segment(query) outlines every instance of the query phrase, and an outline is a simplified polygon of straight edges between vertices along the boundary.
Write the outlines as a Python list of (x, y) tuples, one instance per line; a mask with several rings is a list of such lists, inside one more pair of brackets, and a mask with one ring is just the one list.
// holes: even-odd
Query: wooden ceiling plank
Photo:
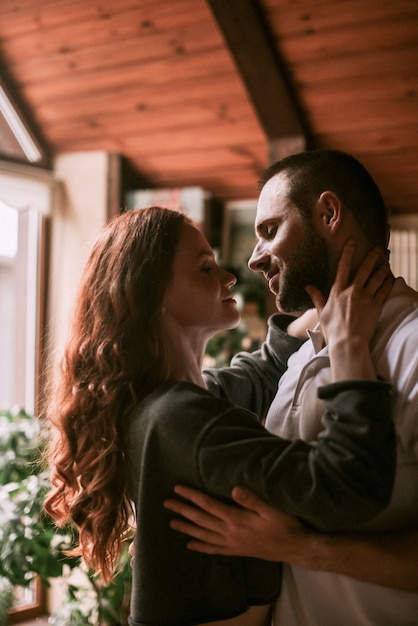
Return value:
[[(119, 0), (115, 2), (111, 0), (61, 0), (28, 0), (24, 2), (20, 1), (18, 5), (15, 1), (2, 0), (0, 10), (2, 21), (5, 27), (5, 38), (10, 39), (25, 34), (38, 32), (40, 28), (50, 30), (65, 25), (77, 26), (81, 23), (93, 20), (107, 20), (118, 14), (133, 11), (138, 15), (138, 0)], [(144, 14), (150, 14), (151, 9), (155, 14), (155, 0), (141, 0), (141, 9)], [(159, 10), (164, 10), (164, 0), (159, 0), (158, 6)], [(173, 0), (165, 0), (166, 5), (173, 7)]]
[(319, 107), (310, 107), (310, 121), (313, 128), (318, 132), (325, 131), (338, 133), (341, 129), (350, 130), (363, 130), (363, 137), (367, 137), (368, 127), (375, 128), (381, 127), (385, 129), (386, 123), (390, 129), (391, 121), (402, 119), (402, 123), (407, 126), (416, 124), (417, 116), (417, 111), (416, 102), (405, 102), (402, 104), (393, 105), (389, 102), (383, 103), (379, 106), (374, 105), (372, 97), (367, 103), (365, 102), (358, 103), (354, 102), (350, 105), (337, 106), (332, 103), (325, 103)]
[[(16, 49), (16, 54), (23, 50), (31, 50), (32, 56), (55, 53), (62, 49), (71, 50), (82, 48), (88, 48), (112, 41), (121, 41), (125, 38), (164, 32), (174, 32), (178, 29), (184, 29), (197, 24), (212, 24), (211, 14), (203, 1), (196, 3), (192, 0), (181, 0), (181, 2), (160, 2), (157, 10), (153, 7), (138, 7), (137, 3), (126, 10), (118, 10), (119, 3), (112, 3), (107, 10), (101, 4), (96, 15), (92, 15), (87, 19), (79, 19), (75, 9), (70, 21), (51, 26), (42, 22), (42, 15), (28, 13), (27, 20), (32, 22), (34, 27), (27, 33), (20, 35), (14, 35), (9, 30), (13, 31), (13, 19), (9, 22), (2, 17), (0, 21), (0, 29), (1, 37), (5, 44), (10, 41), (11, 46)], [(0, 17), (2, 12), (0, 4)]]
[(315, 131), (314, 135), (321, 132), (337, 133), (343, 130), (347, 132), (355, 131), (361, 131), (366, 138), (369, 129), (386, 128), (390, 130), (391, 126), (402, 120), (402, 122), (407, 128), (415, 125), (417, 120), (416, 107), (413, 103), (406, 107), (405, 104), (391, 105), (389, 115), (384, 104), (379, 107), (373, 107), (373, 99), (367, 105), (364, 103), (357, 105), (354, 103), (350, 106), (344, 106), (339, 108), (335, 107), (332, 103), (324, 104), (319, 107), (312, 107), (310, 110), (310, 122)]
[[(210, 15), (203, 1), (197, 4), (194, 0), (183, 0), (176, 2), (169, 0), (161, 0), (149, 2), (134, 0), (99, 0), (66, 0), (62, 2), (55, 0), (49, 2), (33, 0), (19, 10), (10, 10), (6, 1), (2, 0), (0, 7), (2, 37), (7, 41), (18, 38), (21, 43), (25, 42), (24, 35), (32, 35), (37, 38), (43, 38), (47, 35), (54, 42), (54, 40), (71, 42), (75, 38), (80, 42), (83, 38), (83, 27), (87, 26), (91, 37), (100, 39), (107, 36), (109, 32), (116, 36), (124, 34), (116, 28), (131, 19), (131, 27), (136, 28), (141, 27), (154, 33), (162, 28), (171, 29), (178, 25), (185, 26)], [(31, 43), (29, 38), (26, 43)]]
[[(154, 182), (169, 186), (200, 183), (223, 199), (254, 197), (255, 182), (276, 142), (262, 128), (250, 100), (248, 87), (237, 71), (237, 63), (224, 46), (224, 37), (207, 0), (22, 0), (0, 0), (0, 48), (14, 86), (55, 149), (106, 150), (122, 153), (139, 171), (147, 170)], [(268, 23), (262, 45), (269, 43), (275, 66), (290, 95), (292, 104), (304, 112), (301, 118), (311, 131), (316, 147), (340, 147), (358, 156), (374, 174), (394, 212), (418, 211), (418, 157), (415, 139), (417, 134), (418, 50), (418, 3), (411, 0), (254, 0), (248, 10), (246, 0), (217, 0), (224, 12), (232, 11), (231, 24), (240, 29), (242, 45), (236, 46), (249, 68), (258, 97), (268, 101), (270, 87), (258, 67), (257, 32)], [(239, 25), (251, 9), (257, 11), (256, 19)], [(281, 134), (276, 149), (290, 150)], [(273, 121), (278, 108), (268, 105)]]
[(297, 6), (283, 3), (276, 0), (263, 0), (264, 9), (269, 21), (281, 36), (301, 36), (305, 35), (320, 36), (331, 31), (349, 30), (354, 31), (358, 26), (363, 27), (366, 23), (375, 24), (389, 22), (400, 17), (412, 21), (418, 17), (418, 4), (410, 0), (399, 0), (395, 3), (391, 0), (383, 0), (379, 2), (372, 0), (350, 0), (339, 7), (337, 0), (324, 1), (314, 4), (309, 0), (298, 0)]
[(358, 108), (368, 103), (373, 103), (377, 111), (380, 107), (395, 106), (400, 103), (407, 108), (409, 104), (417, 110), (418, 95), (417, 84), (418, 74), (415, 76), (411, 75), (401, 76), (390, 77), (378, 76), (361, 76), (329, 84), (325, 92), (322, 85), (314, 86), (302, 86), (300, 92), (302, 101), (308, 101), (311, 107), (316, 108), (331, 102), (336, 109), (340, 107), (347, 108), (354, 106)]
[[(89, 149), (93, 150), (100, 149), (109, 150), (109, 146), (118, 146), (121, 151), (130, 154), (132, 150), (140, 150), (145, 153), (156, 154), (161, 151), (168, 154), (192, 150), (198, 145), (201, 149), (225, 146), (247, 145), (254, 141), (258, 143), (264, 138), (257, 123), (254, 119), (251, 125), (246, 121), (237, 123), (228, 127), (228, 133), (226, 138), (225, 128), (211, 124), (205, 127), (173, 129), (169, 134), (166, 130), (152, 133), (148, 135), (131, 132), (123, 137), (102, 135), (90, 138), (88, 142)], [(72, 151), (86, 149), (86, 141), (82, 135), (73, 133), (73, 137), (62, 139), (59, 135), (53, 138), (54, 144), (59, 151), (65, 150)]]
[[(45, 34), (46, 30), (58, 28), (65, 24), (83, 23), (92, 20), (99, 20), (104, 11), (96, 2), (76, 2), (69, 0), (65, 2), (52, 1), (51, 3), (45, 2), (39, 3), (35, 6), (33, 2), (31, 7), (27, 7), (26, 10), (8, 10), (7, 4), (3, 2), (0, 10), (1, 16), (3, 36), (6, 40), (14, 40), (29, 35), (39, 36), (40, 29)], [(120, 2), (114, 4), (114, 10), (120, 10)], [(130, 0), (130, 4), (133, 5), (132, 0)], [(108, 11), (111, 13), (112, 9)]]
[[(182, 94), (175, 94), (172, 90), (168, 89), (157, 97), (153, 97), (151, 93), (132, 94), (131, 90), (121, 90), (121, 100), (117, 101), (108, 94), (102, 94), (98, 97), (80, 98), (71, 103), (71, 111), (66, 115), (61, 108), (47, 102), (38, 107), (38, 117), (52, 127), (77, 122), (83, 122), (93, 117), (99, 123), (103, 121), (110, 124), (113, 119), (118, 126), (120, 117), (124, 117), (132, 122), (141, 118), (151, 117), (158, 114), (164, 117), (177, 116), (181, 114), (176, 110), (186, 107), (200, 107), (218, 119), (232, 121), (239, 117), (254, 117), (254, 111), (246, 99), (240, 97), (240, 91), (229, 89), (223, 93), (222, 88), (223, 82), (216, 82), (215, 86), (218, 91), (210, 102), (203, 99), (199, 93), (195, 92), (195, 96), (188, 99)], [(173, 99), (169, 101), (172, 93)], [(122, 99), (126, 97), (126, 102)]]
[(150, 155), (142, 153), (138, 155), (132, 152), (132, 158), (136, 158), (142, 162), (149, 170), (161, 170), (170, 175), (174, 172), (179, 170), (188, 171), (192, 177), (201, 170), (207, 168), (211, 170), (216, 169), (221, 170), (225, 168), (238, 168), (244, 165), (256, 167), (259, 173), (265, 166), (265, 156), (266, 144), (264, 140), (259, 143), (252, 142), (251, 147), (241, 146), (232, 147), (228, 149), (223, 146), (217, 148), (200, 150), (199, 146), (195, 146), (193, 150), (181, 153), (178, 158), (173, 159), (173, 155), (169, 154)]
[(154, 185), (160, 187), (175, 187), (198, 186), (211, 191), (216, 196), (216, 189), (221, 186), (225, 189), (229, 188), (238, 186), (246, 188), (246, 194), (241, 197), (254, 198), (258, 196), (257, 184), (263, 170), (252, 167), (244, 168), (241, 166), (237, 168), (230, 167), (227, 175), (224, 168), (218, 170), (208, 167), (206, 171), (202, 170), (196, 173), (188, 173), (181, 169), (168, 172), (164, 172), (159, 168), (155, 171), (146, 168), (140, 160), (141, 172), (148, 180), (152, 180)]
[(49, 124), (49, 134), (50, 138), (59, 137), (61, 141), (70, 140), (74, 133), (82, 133), (85, 141), (108, 134), (125, 135), (129, 133), (148, 135), (165, 131), (171, 134), (176, 131), (181, 131), (193, 133), (193, 129), (215, 127), (229, 133), (231, 127), (237, 124), (247, 124), (249, 129), (257, 123), (252, 112), (246, 103), (238, 102), (235, 110), (230, 110), (226, 107), (216, 107), (210, 108), (197, 104), (187, 105), (177, 108), (172, 108), (168, 106), (164, 109), (138, 111), (135, 113), (125, 114), (122, 109), (118, 114), (110, 116), (96, 116), (93, 111), (83, 118), (69, 118), (65, 121), (54, 124)]
[(79, 116), (71, 115), (50, 124), (51, 128), (70, 129), (76, 124), (85, 124), (94, 119), (95, 125), (114, 130), (115, 133), (125, 132), (132, 127), (143, 127), (144, 132), (148, 134), (158, 130), (171, 129), (187, 126), (193, 127), (199, 124), (203, 125), (216, 124), (228, 126), (240, 123), (247, 123), (259, 126), (250, 105), (245, 101), (238, 98), (234, 100), (221, 100), (221, 94), (212, 103), (204, 100), (185, 102), (177, 107), (167, 101), (161, 106), (152, 106), (129, 110), (119, 102), (119, 108), (115, 108), (113, 112), (105, 111), (101, 114), (96, 114), (94, 109), (90, 110)]
[(272, 44), (270, 35), (263, 21), (256, 2), (252, 0), (207, 0), (224, 35), (226, 42), (249, 93), (257, 114), (268, 138), (275, 139), (292, 135), (304, 135), (304, 127), (300, 113), (296, 108), (294, 98), (279, 62), (277, 52)]
[[(158, 186), (162, 187), (177, 186), (186, 186), (190, 185), (192, 181), (205, 189), (215, 189), (215, 196), (217, 187), (222, 187), (226, 189), (232, 185), (242, 185), (242, 181), (245, 176), (248, 181), (245, 187), (247, 195), (243, 197), (257, 197), (258, 193), (257, 187), (257, 183), (261, 173), (255, 171), (251, 168), (240, 168), (236, 170), (231, 168), (226, 171), (223, 169), (212, 173), (209, 168), (205, 171), (201, 172), (199, 176), (191, 178), (185, 173), (177, 172), (171, 176), (167, 176), (166, 173), (160, 170), (153, 177)], [(251, 195), (247, 192), (251, 189)], [(174, 185), (172, 181), (176, 181)]]
[[(390, 171), (396, 178), (403, 177), (415, 176), (415, 183), (412, 189), (416, 194), (416, 183), (418, 175), (418, 148), (391, 153), (384, 153), (368, 152), (366, 144), (356, 151), (360, 154), (364, 156), (363, 157), (374, 171), (380, 171), (385, 172)], [(408, 191), (403, 189), (401, 184), (398, 189), (401, 194)]]
[(358, 151), (360, 145), (366, 145), (367, 153), (376, 152), (382, 154), (386, 152), (402, 152), (415, 149), (418, 132), (418, 122), (411, 126), (399, 125), (399, 123), (390, 128), (384, 125), (373, 129), (369, 129), (365, 131), (361, 129), (349, 131), (337, 131), (329, 132), (325, 131), (315, 133), (315, 138), (318, 145), (325, 146), (333, 145), (337, 149), (343, 149), (349, 152)]
[[(48, 101), (65, 106), (81, 97), (88, 97), (88, 95), (113, 93), (117, 98), (119, 90), (128, 84), (136, 87), (139, 99), (141, 93), (151, 92), (156, 86), (171, 85), (174, 90), (179, 81), (189, 81), (210, 79), (216, 76), (219, 67), (228, 63), (229, 59), (222, 50), (215, 49), (181, 60), (172, 59), (150, 63), (138, 68), (135, 64), (117, 68), (113, 68), (105, 72), (86, 74), (82, 76), (75, 75), (64, 80), (49, 81), (27, 85), (22, 84), (21, 88), (26, 97), (37, 106)], [(240, 80), (231, 70), (230, 80)]]
[(293, 65), (294, 71), (297, 75), (297, 86), (321, 85), (324, 89), (330, 84), (340, 84), (351, 79), (356, 79), (374, 77), (386, 77), (392, 80), (410, 74), (417, 75), (418, 44), (394, 50), (371, 50), (366, 56), (363, 52), (359, 53), (348, 54), (343, 58), (330, 57), (321, 62), (320, 72), (318, 69), (318, 64), (316, 60), (309, 60)]
[(19, 59), (9, 53), (9, 61), (23, 84), (39, 83), (57, 79), (61, 81), (67, 77), (78, 76), (106, 71), (115, 68), (119, 71), (127, 66), (136, 64), (139, 73), (144, 64), (156, 62), (171, 58), (182, 60), (209, 50), (213, 51), (217, 48), (223, 52), (223, 42), (219, 31), (215, 28), (206, 29), (206, 36), (202, 39), (202, 24), (199, 23), (180, 33), (165, 32), (124, 38), (122, 41), (116, 40), (71, 50), (63, 49), (48, 55), (48, 60), (46, 64), (44, 52), (41, 56), (32, 56), (29, 60), (19, 51)]
[(330, 58), (343, 59), (354, 54), (368, 54), (370, 49), (375, 51), (396, 50), (407, 48), (416, 45), (418, 32), (418, 19), (412, 20), (405, 17), (394, 16), (391, 20), (378, 24), (373, 23), (359, 24), (354, 30), (349, 28), (321, 33), (292, 36), (280, 35), (280, 46), (284, 57), (291, 60), (290, 66), (294, 67), (301, 62), (321, 62)]
[[(244, 105), (252, 110), (241, 81), (237, 80), (231, 80), (231, 75), (227, 73), (195, 80), (191, 82), (187, 80), (178, 81), (175, 86), (162, 84), (153, 86), (152, 90), (143, 88), (130, 84), (120, 87), (116, 93), (110, 89), (105, 92), (88, 93), (79, 96), (72, 102), (70, 111), (65, 107), (58, 106), (57, 102), (53, 100), (41, 101), (37, 106), (37, 114), (44, 122), (52, 125), (72, 118), (81, 120), (93, 115), (98, 119), (105, 115), (132, 114), (138, 111), (157, 110), (167, 107), (171, 108), (182, 107), (186, 104), (199, 103), (210, 109), (224, 109), (236, 112), (236, 106)], [(213, 94), (210, 100), (204, 96), (207, 90)]]

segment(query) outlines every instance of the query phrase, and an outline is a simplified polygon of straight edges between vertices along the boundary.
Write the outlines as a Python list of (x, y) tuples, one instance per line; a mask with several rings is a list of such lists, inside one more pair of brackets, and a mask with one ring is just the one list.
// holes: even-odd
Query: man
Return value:
[[(299, 565), (284, 565), (282, 590), (275, 607), (274, 624), (282, 626), (418, 625), (418, 594), (396, 589), (396, 576), (379, 577), (378, 568), (394, 562), (381, 556), (367, 568), (361, 559), (369, 558), (373, 561), (373, 543), (376, 534), (416, 526), (418, 519), (418, 317), (418, 294), (406, 285), (402, 278), (397, 278), (383, 310), (371, 348), (372, 357), (378, 376), (393, 384), (393, 412), (398, 441), (398, 465), (393, 496), (389, 505), (365, 530), (373, 530), (373, 538), (365, 551), (353, 543), (354, 566), (332, 561), (323, 566), (331, 572), (319, 571), (317, 562), (299, 559)], [(271, 166), (262, 179), (256, 219), (257, 244), (249, 262), (250, 268), (263, 273), (275, 296), (278, 310), (286, 313), (303, 312), (313, 305), (304, 287), (311, 283), (327, 295), (334, 280), (338, 258), (345, 243), (351, 238), (355, 241), (356, 255), (353, 272), (371, 246), (386, 250), (388, 231), (385, 207), (379, 190), (366, 169), (350, 155), (335, 151), (314, 151), (291, 156)], [(277, 393), (267, 414), (266, 425), (272, 432), (287, 438), (300, 438), (310, 441), (321, 431), (321, 406), (316, 393), (318, 387), (330, 382), (328, 351), (320, 329), (309, 332), (310, 338), (289, 360), (287, 371), (280, 381)], [(210, 546), (200, 550), (225, 553), (221, 539), (213, 539), (213, 533), (227, 536), (229, 531), (220, 529), (219, 522), (237, 526), (252, 509), (259, 517), (273, 516), (269, 528), (274, 529), (274, 513), (252, 496), (247, 494), (248, 509), (243, 511), (221, 508), (215, 532), (192, 529), (191, 533)], [(265, 548), (244, 545), (227, 553), (268, 558)], [(210, 511), (212, 520), (216, 519), (216, 504), (185, 491), (196, 502)], [(205, 514), (195, 517), (186, 506), (174, 508), (200, 524)], [(401, 545), (415, 545), (410, 533), (399, 534)], [(386, 588), (349, 577), (354, 576), (393, 587)], [(228, 394), (226, 373), (217, 381)], [(177, 529), (190, 531), (190, 524), (174, 522)], [(247, 535), (247, 543), (252, 544), (255, 525)], [(270, 559), (282, 558), (275, 550)], [(204, 521), (209, 530), (213, 522)], [(213, 371), (209, 377), (218, 378)]]

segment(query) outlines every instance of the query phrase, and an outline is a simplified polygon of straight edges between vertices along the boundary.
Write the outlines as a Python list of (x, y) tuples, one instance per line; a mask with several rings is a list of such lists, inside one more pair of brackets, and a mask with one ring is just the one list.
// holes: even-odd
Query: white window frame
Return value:
[(17, 404), (32, 414), (36, 414), (40, 358), (40, 343), (42, 330), (44, 294), (41, 293), (41, 287), (44, 283), (42, 273), (45, 269), (43, 264), (45, 225), (51, 211), (55, 183), (51, 172), (4, 162), (0, 162), (0, 200), (8, 206), (18, 210), (18, 250), (15, 259), (1, 259), (3, 266), (9, 264), (13, 277), (13, 284), (6, 297), (12, 298), (13, 318), (12, 338), (8, 343), (8, 349), (13, 353), (3, 354), (0, 360), (0, 376), (3, 368), (13, 367), (7, 378), (12, 381), (2, 404), (2, 408), (8, 408), (5, 404)]

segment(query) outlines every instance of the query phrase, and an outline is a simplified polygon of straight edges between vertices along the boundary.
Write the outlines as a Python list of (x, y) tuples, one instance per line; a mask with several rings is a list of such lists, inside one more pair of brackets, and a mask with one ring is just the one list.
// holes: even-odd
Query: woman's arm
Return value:
[[(383, 304), (392, 286), (393, 278), (386, 260), (379, 250), (368, 252), (352, 279), (353, 242), (348, 242), (342, 252), (335, 281), (327, 298), (312, 286), (307, 288), (319, 313), (323, 333), (328, 343), (333, 383), (318, 389), (318, 395), (326, 408), (322, 420), (324, 428), (317, 440), (307, 443), (300, 441), (265, 441), (263, 449), (252, 446), (256, 438), (263, 439), (263, 434), (251, 433), (237, 441), (239, 415), (205, 433), (202, 443), (203, 452), (199, 455), (199, 470), (207, 493), (215, 494), (214, 485), (224, 483), (225, 491), (219, 494), (226, 498), (235, 485), (242, 484), (252, 489), (270, 504), (291, 515), (297, 515), (320, 530), (341, 530), (360, 524), (379, 512), (389, 502), (396, 463), (395, 442), (391, 417), (390, 386), (376, 380), (376, 375), (370, 355), (369, 344), (375, 330)], [(253, 471), (245, 472), (240, 461), (242, 455), (254, 467)], [(228, 466), (228, 474), (222, 470)]]
[[(299, 516), (317, 528), (327, 531), (352, 527), (373, 516), (389, 502), (396, 463), (395, 442), (390, 412), (389, 386), (375, 380), (376, 376), (369, 354), (369, 342), (372, 336), (384, 301), (391, 287), (392, 279), (388, 266), (380, 262), (378, 252), (369, 253), (357, 271), (354, 280), (350, 279), (353, 246), (348, 244), (341, 257), (336, 280), (327, 300), (314, 288), (309, 288), (321, 317), (325, 322), (324, 333), (329, 342), (338, 346), (331, 358), (332, 376), (335, 383), (319, 388), (318, 393), (326, 408), (323, 419), (325, 429), (317, 440), (308, 444), (302, 441), (286, 442), (265, 442), (263, 459), (254, 445), (256, 433), (248, 433), (248, 440), (237, 441), (238, 423), (227, 422), (205, 434), (202, 448), (204, 452), (199, 457), (199, 469), (207, 492), (228, 497), (232, 488), (238, 484), (245, 485), (255, 491), (271, 505), (289, 514)], [(241, 458), (246, 458), (252, 470), (239, 475)], [(222, 493), (214, 489), (214, 479), (226, 488)], [(378, 492), (382, 496), (376, 501)]]
[(265, 416), (277, 390), (278, 381), (286, 370), (289, 357), (298, 350), (307, 338), (306, 329), (313, 327), (320, 314), (321, 326), (329, 346), (333, 381), (355, 378), (374, 379), (375, 374), (369, 351), (369, 343), (379, 317), (382, 305), (388, 294), (393, 280), (388, 264), (379, 251), (370, 252), (351, 281), (351, 266), (354, 249), (353, 243), (348, 242), (342, 253), (335, 282), (327, 299), (313, 286), (306, 287), (317, 309), (311, 309), (299, 318), (280, 314), (273, 315), (269, 320), (266, 340), (261, 349), (253, 353), (241, 352), (233, 358), (229, 368), (204, 370), (203, 375), (206, 386), (211, 392), (253, 412), (262, 420)]
[(233, 403), (254, 413), (262, 420), (265, 416), (276, 393), (279, 380), (287, 368), (287, 360), (307, 339), (306, 332), (303, 339), (294, 334), (293, 336), (287, 333), (287, 327), (295, 318), (291, 316), (276, 314), (269, 318), (267, 337), (261, 348), (253, 353), (241, 352), (234, 356), (229, 367), (218, 369), (207, 369), (203, 371), (203, 376), (207, 389), (216, 396), (229, 399)]

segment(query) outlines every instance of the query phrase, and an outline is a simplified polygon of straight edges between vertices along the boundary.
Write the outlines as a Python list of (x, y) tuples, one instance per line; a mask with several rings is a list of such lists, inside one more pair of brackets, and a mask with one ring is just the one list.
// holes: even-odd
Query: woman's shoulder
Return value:
[(201, 441), (213, 430), (219, 430), (219, 424), (250, 422), (258, 423), (250, 413), (233, 405), (230, 401), (216, 397), (204, 388), (188, 383), (167, 383), (151, 393), (138, 405), (131, 415), (128, 426), (128, 455), (135, 463), (143, 456), (145, 448), (158, 455), (160, 450), (165, 450), (164, 454), (169, 454), (178, 457), (180, 451), (194, 459), (194, 453), (199, 447)]
[(219, 398), (206, 389), (192, 383), (184, 382), (169, 382), (162, 385), (146, 396), (135, 409), (131, 415), (130, 424), (131, 429), (137, 425), (147, 426), (165, 425), (178, 427), (179, 422), (188, 422), (192, 419), (196, 421), (205, 421), (205, 423), (234, 408), (233, 404), (228, 400)]
[(217, 401), (217, 397), (205, 388), (189, 382), (167, 382), (160, 386), (143, 399), (141, 404), (143, 408), (156, 406), (162, 408), (166, 404), (172, 407), (186, 405), (191, 402), (207, 402), (212, 400)]

